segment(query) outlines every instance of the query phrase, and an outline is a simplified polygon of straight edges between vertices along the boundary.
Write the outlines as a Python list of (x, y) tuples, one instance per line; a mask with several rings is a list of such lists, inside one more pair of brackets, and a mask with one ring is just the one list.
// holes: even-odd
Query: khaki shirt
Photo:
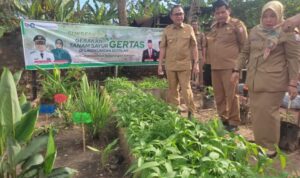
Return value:
[(165, 48), (166, 53), (165, 56), (165, 64), (166, 70), (177, 71), (187, 70), (191, 70), (192, 69), (191, 60), (192, 58), (191, 53), (191, 49), (197, 45), (197, 43), (195, 35), (193, 29), (190, 25), (186, 24), (181, 24), (183, 25), (179, 28), (172, 24), (172, 25), (167, 26), (164, 30), (161, 39), (160, 48)]
[(296, 35), (292, 32), (286, 33), (280, 32), (278, 39), (278, 43), (275, 49), (271, 51), (269, 56), (265, 60), (263, 57), (264, 51), (266, 47), (267, 38), (263, 36), (258, 33), (258, 28), (257, 26), (252, 29), (250, 33), (249, 38), (245, 44), (237, 62), (237, 68), (242, 69), (247, 65), (247, 77), (246, 82), (249, 88), (249, 91), (260, 92), (275, 92), (286, 91), (289, 82), (293, 80), (297, 80), (297, 75), (299, 70), (300, 50), (300, 39), (297, 41)]
[(202, 55), (202, 49), (206, 48), (206, 41), (205, 34), (199, 31), (195, 33), (196, 39), (197, 39), (198, 55), (200, 60), (201, 60), (203, 56)]
[(237, 19), (229, 18), (227, 22), (223, 25), (216, 23), (213, 24), (211, 30), (207, 35), (207, 53), (208, 63), (210, 63), (212, 69), (233, 69), (239, 54), (245, 42), (248, 37), (246, 28), (243, 22)]

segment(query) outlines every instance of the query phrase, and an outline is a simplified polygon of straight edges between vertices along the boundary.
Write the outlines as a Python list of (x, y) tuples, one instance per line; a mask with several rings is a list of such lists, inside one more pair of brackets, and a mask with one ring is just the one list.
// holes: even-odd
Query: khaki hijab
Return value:
[(258, 25), (258, 34), (266, 39), (267, 42), (266, 47), (266, 48), (270, 48), (270, 50), (275, 49), (278, 43), (279, 33), (280, 35), (281, 29), (282, 28), (272, 29), (268, 29), (263, 26), (262, 19), (263, 15), (265, 12), (265, 11), (270, 9), (271, 10), (276, 14), (277, 18), (277, 24), (283, 22), (284, 18), (283, 19), (284, 13), (284, 8), (281, 2), (277, 1), (270, 1), (264, 5), (262, 10), (260, 22), (260, 25)]

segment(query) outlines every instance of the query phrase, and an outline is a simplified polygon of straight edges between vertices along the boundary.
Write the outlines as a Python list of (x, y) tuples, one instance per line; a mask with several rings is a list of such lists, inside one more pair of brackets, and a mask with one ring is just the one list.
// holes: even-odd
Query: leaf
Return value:
[(174, 173), (173, 168), (170, 162), (166, 162), (164, 165), (166, 169), (168, 174), (173, 174)]
[(148, 168), (155, 167), (159, 166), (160, 164), (158, 162), (154, 161), (145, 163), (140, 167), (139, 167), (132, 172), (133, 173), (141, 171)]
[(26, 147), (22, 149), (16, 157), (17, 163), (19, 163), (25, 160), (30, 157), (30, 156), (40, 152), (44, 147), (45, 149), (48, 140), (48, 136), (38, 136), (40, 137), (35, 137)]
[(99, 153), (101, 152), (99, 149), (89, 146), (86, 147), (92, 151)]
[(57, 152), (53, 136), (53, 130), (51, 129), (49, 133), (48, 143), (47, 146), (47, 150), (45, 158), (44, 168), (44, 172), (47, 174), (51, 173), (56, 157)]
[(26, 97), (24, 93), (23, 92), (19, 98), (19, 100), (20, 106), (24, 105), (27, 101)]
[(30, 102), (26, 102), (25, 104), (21, 105), (21, 109), (23, 114), (28, 112), (32, 109), (31, 104)]
[(22, 72), (24, 71), (21, 70), (17, 71), (17, 72), (13, 74), (14, 81), (17, 86), (21, 78), (22, 74)]
[[(9, 168), (13, 167), (17, 167), (16, 166), (18, 163), (16, 159), (16, 155), (18, 155), (21, 149), (21, 147), (14, 138), (8, 138), (7, 148), (8, 152), (8, 158), (9, 164)], [(9, 171), (8, 169), (7, 171)]]
[(219, 158), (221, 156), (216, 152), (211, 152), (210, 154), (209, 152), (209, 157), (213, 159), (214, 160)]
[(48, 178), (71, 178), (72, 176), (73, 175), (78, 172), (77, 170), (66, 167), (62, 168), (57, 168), (53, 169), (51, 173), (46, 177)]
[(19, 142), (25, 142), (31, 139), (38, 116), (38, 108), (33, 110), (32, 110), (25, 114), (20, 121), (16, 123), (15, 130), (16, 130), (15, 137)]
[(176, 159), (182, 159), (187, 160), (184, 156), (172, 154), (173, 155), (169, 155), (168, 158), (169, 159), (171, 160)]
[(40, 165), (44, 162), (44, 159), (42, 155), (40, 154), (36, 154), (28, 158), (22, 165), (22, 169), (23, 171), (27, 171), (29, 169), (33, 166)]
[(14, 124), (19, 121), (20, 121), (22, 114), (19, 102), (15, 83), (12, 75), (10, 71), (6, 68), (4, 68), (4, 69), (1, 76), (0, 87), (0, 94), (1, 92), (0, 99), (0, 125), (3, 125), (8, 132), (8, 134), (13, 135), (14, 131)]
[(287, 159), (283, 152), (282, 152), (278, 146), (276, 146), (276, 150), (278, 154), (281, 166), (282, 169), (284, 170), (286, 167), (286, 160), (287, 162), (286, 158)]

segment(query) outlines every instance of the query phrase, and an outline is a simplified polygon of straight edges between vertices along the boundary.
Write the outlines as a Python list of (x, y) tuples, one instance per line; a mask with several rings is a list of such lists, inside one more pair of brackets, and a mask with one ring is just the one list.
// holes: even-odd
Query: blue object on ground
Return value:
[(39, 109), (40, 114), (53, 114), (54, 113), (56, 109), (56, 105), (54, 104), (41, 104), (40, 107), (40, 111)]
[[(291, 101), (291, 104), (290, 109), (300, 109), (300, 95), (297, 95), (295, 99)], [(281, 106), (284, 108), (288, 108), (288, 105), (289, 101), (290, 101), (288, 92), (287, 91), (283, 99)]]

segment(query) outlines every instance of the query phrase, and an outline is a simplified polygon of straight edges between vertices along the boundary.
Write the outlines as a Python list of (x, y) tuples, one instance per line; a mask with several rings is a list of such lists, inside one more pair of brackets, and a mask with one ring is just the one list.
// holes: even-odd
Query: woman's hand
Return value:
[(291, 100), (295, 99), (298, 93), (297, 86), (292, 85), (294, 86), (290, 85), (288, 87), (288, 92)]
[(199, 72), (199, 67), (198, 62), (194, 64), (193, 71), (192, 70), (193, 74), (198, 74)]
[(233, 72), (230, 80), (232, 82), (230, 83), (237, 84), (239, 81), (239, 73), (237, 72)]

